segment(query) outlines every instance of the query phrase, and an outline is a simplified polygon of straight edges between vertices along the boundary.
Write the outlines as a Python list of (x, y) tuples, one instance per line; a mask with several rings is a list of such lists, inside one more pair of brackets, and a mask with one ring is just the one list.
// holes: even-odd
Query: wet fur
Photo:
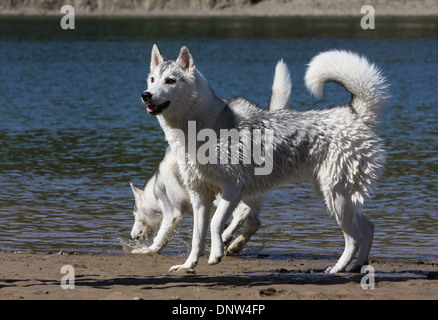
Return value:
[[(350, 52), (334, 50), (321, 53), (310, 62), (306, 75), (306, 84), (311, 92), (320, 96), (324, 82), (334, 81), (343, 85), (352, 95), (352, 101), (348, 104), (328, 109), (299, 112), (292, 110), (263, 110), (249, 100), (242, 98), (226, 100), (217, 97), (202, 74), (197, 70), (192, 54), (183, 46), (176, 61), (165, 60), (156, 46), (152, 49), (151, 70), (148, 80), (148, 90), (142, 101), (148, 105), (168, 104), (167, 108), (156, 116), (177, 159), (180, 173), (189, 193), (194, 212), (194, 225), (191, 253), (183, 265), (172, 266), (171, 270), (195, 267), (205, 245), (206, 232), (212, 205), (216, 193), (221, 193), (222, 197), (211, 223), (211, 251), (208, 264), (217, 264), (224, 254), (224, 246), (221, 236), (224, 224), (241, 200), (249, 205), (274, 188), (285, 183), (307, 181), (313, 182), (316, 193), (329, 211), (334, 215), (344, 234), (345, 246), (343, 254), (335, 265), (326, 270), (331, 273), (343, 272), (359, 250), (359, 256), (352, 270), (356, 270), (367, 262), (375, 227), (366, 217), (362, 210), (362, 204), (373, 190), (376, 182), (383, 170), (384, 154), (382, 143), (375, 130), (380, 109), (387, 96), (385, 80), (378, 69), (365, 58)], [(273, 131), (273, 172), (268, 175), (254, 175), (254, 165), (213, 164), (199, 165), (186, 150), (189, 120), (196, 121), (197, 130), (208, 128), (214, 130), (237, 128), (239, 130), (249, 128), (268, 129)], [(172, 76), (176, 82), (170, 86), (164, 81)], [(175, 133), (175, 128), (185, 133), (185, 140)], [(225, 142), (218, 140), (218, 147)]]

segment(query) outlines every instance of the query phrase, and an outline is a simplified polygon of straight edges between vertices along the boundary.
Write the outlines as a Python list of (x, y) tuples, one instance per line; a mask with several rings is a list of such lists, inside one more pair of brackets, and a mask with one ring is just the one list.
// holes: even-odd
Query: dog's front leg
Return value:
[(183, 215), (180, 209), (175, 209), (173, 210), (169, 208), (165, 208), (164, 215), (161, 225), (152, 245), (150, 247), (151, 250), (159, 253), (164, 247), (167, 243), (169, 239), (177, 228), (179, 227), (183, 220)]
[(258, 216), (261, 206), (262, 197), (250, 200), (247, 198), (246, 203), (241, 202), (236, 209), (234, 215), (239, 216), (240, 214), (240, 219), (244, 219), (245, 224), (245, 228), (241, 235), (234, 240), (228, 247), (226, 250), (226, 254), (234, 254), (240, 252), (245, 244), (246, 244), (259, 228), (261, 224)]
[(222, 191), (222, 197), (220, 201), (216, 211), (211, 222), (211, 251), (210, 256), (208, 262), (211, 265), (219, 263), (224, 254), (224, 245), (222, 237), (222, 234), (226, 220), (230, 217), (237, 205), (241, 199), (241, 195), (239, 191), (234, 187), (228, 184)]
[(191, 252), (185, 263), (182, 265), (176, 265), (171, 267), (169, 271), (177, 271), (181, 269), (191, 269), (195, 267), (198, 262), (199, 257), (203, 254), (205, 247), (206, 236), (208, 224), (213, 202), (215, 197), (214, 193), (208, 192), (199, 192), (189, 191), (191, 201), (193, 208), (193, 219), (194, 223), (193, 228), (192, 247)]

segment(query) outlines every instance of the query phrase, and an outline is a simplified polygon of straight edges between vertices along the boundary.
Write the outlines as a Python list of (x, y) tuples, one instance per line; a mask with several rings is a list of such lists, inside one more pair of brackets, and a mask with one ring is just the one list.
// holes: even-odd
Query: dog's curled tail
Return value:
[(276, 65), (271, 97), (269, 106), (269, 110), (274, 110), (285, 109), (289, 107), (292, 87), (292, 83), (289, 71), (287, 66), (285, 62), (281, 58)]
[(319, 54), (310, 61), (305, 77), (305, 82), (307, 87), (312, 93), (318, 97), (322, 96), (324, 83), (329, 81), (333, 81), (339, 83), (347, 89), (352, 95), (351, 108), (369, 125), (374, 127), (377, 123), (381, 107), (389, 96), (387, 91), (388, 85), (380, 70), (374, 64), (369, 62), (366, 58), (352, 52), (340, 50), (331, 50)]

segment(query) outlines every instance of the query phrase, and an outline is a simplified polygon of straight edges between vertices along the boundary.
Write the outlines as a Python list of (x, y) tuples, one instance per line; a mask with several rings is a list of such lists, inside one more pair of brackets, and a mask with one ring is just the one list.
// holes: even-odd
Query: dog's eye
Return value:
[(166, 84), (172, 84), (176, 83), (176, 80), (169, 78), (168, 77), (165, 81)]
[(151, 77), (150, 82), (153, 83), (154, 81), (154, 77)]

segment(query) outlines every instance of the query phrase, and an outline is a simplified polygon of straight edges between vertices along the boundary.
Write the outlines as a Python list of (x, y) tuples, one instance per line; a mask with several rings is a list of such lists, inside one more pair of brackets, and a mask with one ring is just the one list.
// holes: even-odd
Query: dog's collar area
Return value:
[(154, 116), (159, 114), (170, 105), (170, 101), (167, 101), (159, 105), (148, 105), (147, 107), (147, 111), (150, 115), (154, 115)]

